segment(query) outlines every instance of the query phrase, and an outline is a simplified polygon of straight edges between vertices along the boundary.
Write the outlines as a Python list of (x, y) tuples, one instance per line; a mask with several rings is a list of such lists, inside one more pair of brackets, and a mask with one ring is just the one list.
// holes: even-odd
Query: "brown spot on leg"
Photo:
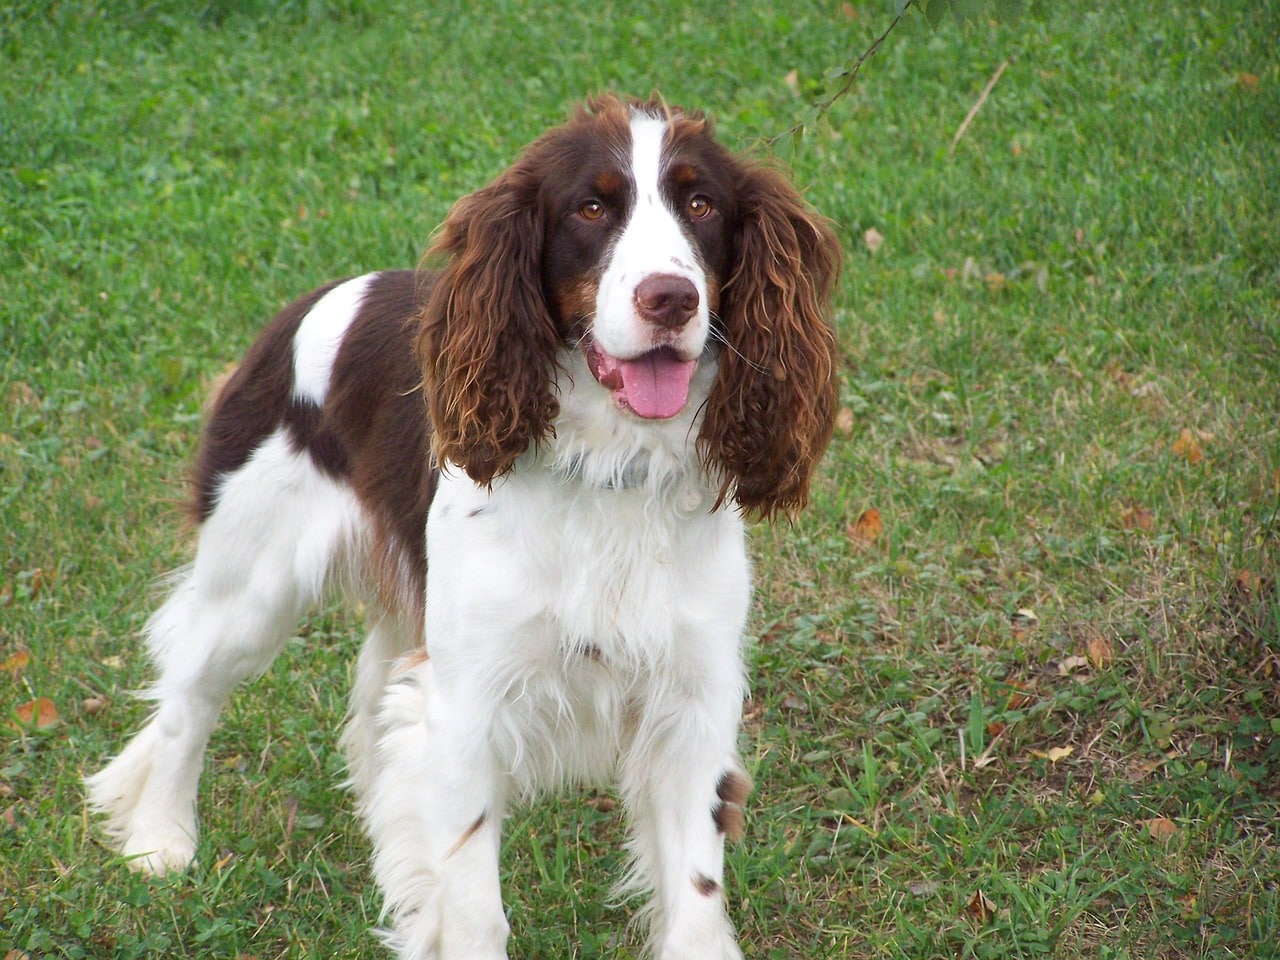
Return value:
[(731, 840), (737, 841), (742, 835), (745, 824), (744, 803), (752, 788), (752, 783), (745, 773), (739, 770), (729, 770), (723, 774), (717, 786), (717, 796), (719, 801), (711, 812), (718, 831)]
[(481, 813), (468, 829), (463, 833), (446, 854), (444, 859), (449, 859), (461, 849), (482, 827), (486, 821), (487, 811)]
[(694, 875), (693, 880), (694, 886), (701, 895), (705, 897), (710, 897), (721, 893), (721, 887), (719, 883), (710, 877), (700, 873)]

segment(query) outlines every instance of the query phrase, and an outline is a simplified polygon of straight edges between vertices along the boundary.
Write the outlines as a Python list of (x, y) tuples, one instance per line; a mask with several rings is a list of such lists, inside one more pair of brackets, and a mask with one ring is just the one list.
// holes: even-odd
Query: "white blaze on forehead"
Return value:
[(376, 274), (368, 274), (347, 281), (337, 286), (324, 295), (303, 318), (293, 340), (294, 368), (293, 399), (308, 400), (320, 406), (324, 403), (335, 358), (347, 330), (358, 312), (369, 286)]
[(692, 283), (700, 296), (697, 314), (670, 342), (686, 356), (701, 353), (709, 326), (706, 278), (682, 221), (670, 207), (662, 192), (665, 147), (669, 128), (667, 120), (639, 113), (630, 119), (631, 149), (627, 159), (635, 197), (627, 220), (612, 249), (598, 289), (594, 336), (604, 350), (617, 357), (630, 358), (658, 346), (652, 326), (636, 314), (634, 301), (636, 286), (647, 277), (662, 274), (684, 277)]

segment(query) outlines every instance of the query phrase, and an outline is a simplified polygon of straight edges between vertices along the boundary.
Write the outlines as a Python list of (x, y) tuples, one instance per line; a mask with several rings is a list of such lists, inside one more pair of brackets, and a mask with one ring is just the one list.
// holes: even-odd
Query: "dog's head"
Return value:
[[(420, 317), (419, 345), (438, 458), (458, 464), (477, 482), (487, 483), (511, 468), (517, 457), (552, 434), (559, 407), (554, 378), (561, 350), (580, 350), (606, 401), (627, 417), (661, 422), (693, 405), (699, 412), (698, 447), (709, 473), (721, 479), (720, 500), (730, 499), (749, 512), (766, 515), (803, 506), (814, 466), (830, 438), (835, 405), (834, 337), (824, 313), (839, 266), (839, 245), (825, 221), (808, 210), (786, 178), (770, 169), (734, 156), (715, 140), (708, 119), (660, 103), (601, 97), (534, 142), (494, 183), (456, 203), (430, 253), (448, 258)], [(708, 391), (691, 388), (695, 371), (707, 363), (716, 368)]]

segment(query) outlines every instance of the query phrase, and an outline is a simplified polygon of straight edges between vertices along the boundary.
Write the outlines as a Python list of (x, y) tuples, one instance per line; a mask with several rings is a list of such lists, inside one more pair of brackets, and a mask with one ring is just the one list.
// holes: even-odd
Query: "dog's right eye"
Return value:
[(583, 204), (579, 209), (579, 215), (584, 219), (591, 222), (595, 222), (601, 220), (605, 215), (605, 209), (602, 203), (597, 200), (590, 200)]

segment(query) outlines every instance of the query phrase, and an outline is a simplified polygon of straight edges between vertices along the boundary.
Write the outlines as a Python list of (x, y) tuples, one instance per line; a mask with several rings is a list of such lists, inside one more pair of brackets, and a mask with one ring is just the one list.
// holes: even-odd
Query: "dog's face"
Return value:
[(708, 476), (720, 478), (717, 505), (728, 500), (763, 517), (803, 505), (814, 466), (831, 436), (836, 399), (834, 335), (824, 313), (839, 266), (839, 245), (827, 222), (812, 213), (784, 176), (758, 163), (732, 155), (715, 141), (707, 119), (649, 102), (602, 97), (565, 124), (539, 137), (493, 184), (457, 201), (431, 251), (446, 261), (421, 312), (418, 341), (437, 458), (457, 464), (482, 485), (507, 472), (526, 451), (553, 437), (560, 407), (564, 350), (580, 350), (604, 400), (642, 425), (697, 410), (697, 449)]
[(618, 407), (644, 419), (666, 419), (679, 414), (689, 401), (689, 382), (710, 341), (730, 258), (735, 210), (730, 157), (710, 137), (703, 122), (635, 111), (625, 114), (596, 117), (589, 132), (573, 126), (564, 129), (549, 151), (554, 159), (540, 185), (545, 227), (542, 270), (546, 296), (562, 336), (585, 352), (591, 373), (611, 393)]

